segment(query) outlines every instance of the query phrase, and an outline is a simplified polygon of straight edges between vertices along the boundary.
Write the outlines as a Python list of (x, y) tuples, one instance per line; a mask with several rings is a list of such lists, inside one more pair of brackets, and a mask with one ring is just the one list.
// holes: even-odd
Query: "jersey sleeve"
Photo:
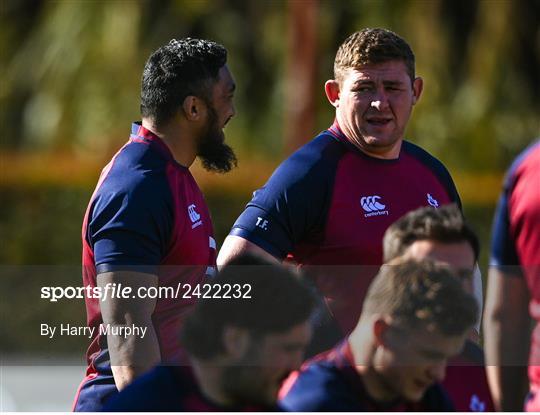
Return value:
[(93, 248), (97, 273), (124, 270), (132, 270), (142, 272), (154, 273), (166, 252), (167, 245), (172, 227), (173, 217), (171, 208), (167, 201), (167, 188), (163, 184), (151, 177), (147, 177), (119, 189), (108, 189), (106, 185), (97, 193), (93, 203), (87, 234), (88, 241)]
[(257, 245), (280, 260), (284, 258), (293, 251), (296, 245), (321, 231), (330, 204), (332, 185), (338, 160), (342, 151), (341, 145), (328, 134), (321, 134), (282, 163), (263, 187), (255, 192), (252, 199), (233, 226), (230, 235), (239, 236)]
[(444, 165), (443, 166), (441, 162), (441, 178), (446, 187), (450, 198), (452, 202), (457, 204), (456, 205), (463, 211), (462, 203), (456, 186), (449, 172)]
[(357, 412), (363, 410), (359, 401), (359, 397), (352, 391), (347, 383), (340, 378), (333, 368), (315, 364), (309, 367), (299, 375), (289, 391), (280, 402), (280, 406), (287, 411), (294, 412), (334, 412), (338, 411), (351, 412)]
[(430, 157), (429, 164), (431, 164), (432, 169), (442, 183), (445, 188), (452, 203), (454, 203), (458, 206), (460, 210), (463, 210), (462, 203), (456, 186), (452, 178), (450, 173), (443, 163), (433, 157)]
[(511, 234), (510, 228), (509, 205), (509, 200), (513, 185), (513, 174), (507, 174), (501, 195), (498, 202), (493, 223), (490, 261), (490, 265), (502, 271), (512, 266), (513, 271), (504, 274), (512, 275), (516, 275), (516, 270), (520, 263), (517, 254), (514, 240)]
[(404, 143), (404, 147), (407, 152), (424, 164), (435, 174), (446, 190), (451, 202), (454, 203), (462, 210), (462, 203), (456, 186), (448, 170), (441, 161), (431, 155), (420, 147), (410, 142), (406, 141)]

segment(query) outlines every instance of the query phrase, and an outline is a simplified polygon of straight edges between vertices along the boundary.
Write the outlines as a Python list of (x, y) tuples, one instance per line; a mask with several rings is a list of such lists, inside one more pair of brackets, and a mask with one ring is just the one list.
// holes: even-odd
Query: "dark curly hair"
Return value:
[(179, 40), (173, 39), (166, 45), (161, 47), (151, 55), (145, 65), (142, 78), (141, 101), (141, 114), (143, 118), (150, 118), (159, 126), (170, 120), (187, 96), (194, 95), (208, 102), (210, 98), (211, 87), (217, 79), (220, 68), (226, 64), (227, 58), (227, 50), (221, 45), (211, 41), (191, 38), (187, 38)]
[(222, 269), (211, 283), (225, 287), (237, 285), (242, 287), (251, 286), (250, 298), (227, 299), (223, 298), (202, 298), (185, 320), (180, 336), (182, 344), (189, 354), (200, 359), (208, 359), (220, 354), (224, 351), (222, 336), (224, 328), (228, 326), (247, 329), (253, 338), (262, 339), (265, 335), (285, 332), (298, 325), (308, 321), (315, 305), (314, 295), (301, 279), (282, 265), (270, 263), (263, 259), (250, 255), (244, 255), (237, 258)]

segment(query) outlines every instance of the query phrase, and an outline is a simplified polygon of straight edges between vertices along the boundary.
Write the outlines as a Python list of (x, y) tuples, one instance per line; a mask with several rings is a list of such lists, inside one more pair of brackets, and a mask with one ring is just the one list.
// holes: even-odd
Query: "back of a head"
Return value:
[(474, 252), (475, 260), (478, 260), (479, 250), (479, 240), (475, 233), (465, 220), (459, 208), (455, 204), (443, 206), (437, 209), (430, 206), (417, 209), (408, 213), (396, 221), (387, 229), (383, 238), (383, 259), (385, 263), (403, 255), (409, 246), (417, 241), (426, 240), (443, 243), (451, 243), (468, 242)]
[(217, 81), (220, 68), (226, 64), (227, 58), (227, 51), (223, 46), (212, 41), (189, 38), (179, 40), (173, 39), (168, 44), (161, 47), (151, 55), (145, 65), (142, 78), (141, 103), (141, 117), (151, 119), (158, 125), (164, 124), (171, 118), (188, 95), (195, 95), (202, 99), (210, 100), (210, 88), (213, 82)]
[(189, 354), (200, 359), (209, 359), (223, 352), (222, 335), (224, 327), (229, 326), (246, 329), (255, 337), (262, 337), (268, 334), (284, 332), (308, 320), (315, 305), (313, 294), (303, 282), (288, 269), (281, 265), (268, 262), (261, 258), (250, 255), (244, 255), (224, 267), (212, 281), (212, 284), (221, 285), (223, 294), (229, 286), (233, 287), (231, 294), (238, 288), (243, 294), (249, 294), (240, 298), (204, 298), (200, 300), (186, 320), (181, 334), (182, 342)]
[(395, 33), (386, 29), (378, 28), (366, 28), (352, 34), (342, 43), (337, 52), (334, 64), (334, 78), (340, 82), (343, 78), (343, 73), (348, 69), (356, 69), (362, 66), (370, 64), (377, 64), (392, 61), (402, 61), (405, 65), (412, 82), (415, 78), (415, 58), (411, 48), (405, 40)]
[(413, 329), (425, 329), (429, 331), (436, 331), (448, 336), (461, 335), (468, 331), (476, 322), (478, 310), (478, 306), (475, 298), (464, 290), (459, 282), (447, 267), (437, 265), (430, 261), (419, 262), (408, 260), (406, 261), (397, 261), (382, 266), (378, 274), (370, 286), (363, 307), (362, 317), (378, 314), (391, 316), (394, 321)]

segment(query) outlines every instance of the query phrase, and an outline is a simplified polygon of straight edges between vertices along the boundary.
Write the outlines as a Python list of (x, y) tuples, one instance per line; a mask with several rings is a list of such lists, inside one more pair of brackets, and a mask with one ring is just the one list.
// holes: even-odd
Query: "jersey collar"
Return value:
[(131, 133), (130, 137), (130, 141), (133, 142), (145, 144), (150, 145), (158, 151), (162, 157), (163, 157), (167, 160), (175, 161), (171, 151), (164, 141), (151, 131), (142, 126), (142, 122), (138, 121), (132, 123)]
[(393, 400), (386, 402), (381, 402), (372, 398), (369, 394), (361, 376), (356, 369), (356, 363), (351, 349), (351, 345), (348, 338), (343, 341), (334, 349), (336, 366), (340, 368), (343, 375), (347, 380), (352, 388), (356, 390), (358, 396), (363, 396), (367, 405), (369, 411), (387, 411), (397, 407), (404, 401), (399, 397)]
[[(397, 162), (400, 160), (403, 149), (403, 142), (400, 151), (400, 153), (397, 158), (393, 159), (384, 159), (368, 155), (352, 143), (346, 135), (342, 131), (336, 118), (331, 126), (327, 130), (334, 138), (345, 145), (349, 150), (354, 152), (358, 154), (367, 159), (372, 160), (379, 163), (388, 164), (392, 164)], [(405, 142), (405, 140), (402, 141)]]

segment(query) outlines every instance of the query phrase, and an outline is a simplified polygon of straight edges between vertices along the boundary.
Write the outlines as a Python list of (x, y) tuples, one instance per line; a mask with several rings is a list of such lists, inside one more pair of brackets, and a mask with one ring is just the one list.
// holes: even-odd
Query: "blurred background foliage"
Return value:
[[(78, 1), (0, 0), (0, 126), (0, 233), (2, 237), (0, 265), (77, 265), (80, 261), (80, 228), (83, 214), (102, 167), (127, 139), (131, 122), (138, 119), (140, 76), (149, 53), (171, 39), (189, 36), (213, 39), (229, 48), (229, 64), (237, 81), (237, 117), (226, 127), (227, 138), (239, 154), (239, 169), (223, 177), (204, 172), (197, 163), (192, 169), (206, 196), (214, 219), (217, 239), (222, 241), (254, 189), (262, 185), (280, 160), (332, 123), (333, 112), (324, 95), (323, 82), (332, 77), (333, 58), (340, 43), (351, 33), (364, 27), (382, 26), (395, 31), (409, 41), (417, 57), (417, 73), (424, 78), (425, 88), (408, 128), (407, 136), (442, 160), (452, 172), (463, 199), (466, 214), (481, 235), (484, 249), (481, 266), (485, 268), (491, 218), (503, 175), (512, 158), (540, 133), (540, 0), (452, 0), (361, 0), (343, 1), (321, 0), (139, 0)], [(6, 278), (2, 283), (0, 311), (0, 351), (35, 350), (39, 319), (70, 315), (75, 321), (85, 321), (82, 301), (51, 305), (39, 299), (39, 285), (80, 285), (80, 274), (73, 272), (47, 273), (31, 272), (32, 294)], [(11, 318), (11, 312), (30, 300), (34, 312)], [(58, 344), (58, 351), (74, 351), (72, 343)], [(80, 338), (81, 353), (85, 340)]]

